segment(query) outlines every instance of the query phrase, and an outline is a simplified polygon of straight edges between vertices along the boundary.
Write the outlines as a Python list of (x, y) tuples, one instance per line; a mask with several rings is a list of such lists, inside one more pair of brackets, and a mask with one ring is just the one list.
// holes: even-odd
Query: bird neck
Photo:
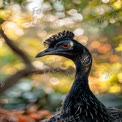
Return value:
[(88, 81), (88, 77), (91, 69), (92, 61), (92, 57), (88, 50), (86, 49), (84, 49), (83, 54), (85, 55), (80, 54), (75, 58), (73, 59), (75, 60), (73, 60), (76, 66), (76, 69), (75, 80), (72, 87), (74, 87), (72, 89), (77, 86), (77, 87), (85, 89), (83, 88), (88, 89), (89, 89)]
[[(79, 54), (71, 60), (75, 63), (76, 68), (75, 79), (71, 88), (64, 102), (64, 108), (66, 108), (68, 106), (69, 100), (75, 99), (76, 97), (80, 97), (84, 94), (88, 95), (92, 95), (94, 96), (91, 91), (88, 84), (88, 76), (90, 72), (92, 63), (92, 59), (91, 55), (88, 51), (87, 49), (83, 51), (85, 52), (81, 54)], [(85, 55), (82, 55), (83, 54)]]
[(92, 94), (91, 90), (89, 89), (88, 80), (88, 76), (90, 72), (92, 63), (92, 57), (88, 50), (86, 48), (81, 55), (81, 53), (80, 53), (77, 55), (78, 56), (72, 59), (76, 66), (76, 68), (75, 79), (71, 88), (69, 92), (68, 96), (71, 97), (78, 95), (86, 93), (84, 94)]

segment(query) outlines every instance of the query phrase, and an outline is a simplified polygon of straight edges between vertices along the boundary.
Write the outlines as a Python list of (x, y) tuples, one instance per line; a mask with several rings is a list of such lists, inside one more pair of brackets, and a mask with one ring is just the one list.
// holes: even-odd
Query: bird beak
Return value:
[(36, 56), (36, 58), (41, 57), (46, 55), (50, 55), (54, 53), (54, 50), (49, 48), (44, 50), (43, 51), (38, 53)]

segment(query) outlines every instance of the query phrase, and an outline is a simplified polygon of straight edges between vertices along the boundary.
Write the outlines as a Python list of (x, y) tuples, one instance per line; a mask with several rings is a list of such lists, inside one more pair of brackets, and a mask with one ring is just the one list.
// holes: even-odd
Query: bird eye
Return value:
[(71, 47), (71, 45), (69, 44), (62, 44), (61, 47), (65, 49), (67, 49)]

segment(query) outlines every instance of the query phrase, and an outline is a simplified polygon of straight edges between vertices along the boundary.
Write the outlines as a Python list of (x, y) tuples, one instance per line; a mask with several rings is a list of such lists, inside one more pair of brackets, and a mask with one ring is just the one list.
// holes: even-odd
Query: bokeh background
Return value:
[(64, 30), (69, 30), (75, 33), (75, 39), (77, 40), (88, 48), (92, 54), (93, 58), (93, 63), (91, 73), (89, 77), (89, 84), (94, 94), (107, 106), (112, 106), (120, 108), (122, 107), (122, 1), (120, 0), (0, 0), (0, 21), (1, 25), (0, 46), (0, 104), (4, 109), (9, 110), (25, 110), (31, 107), (34, 109), (44, 109), (49, 111), (54, 112), (60, 107), (63, 100), (66, 94), (69, 90), (72, 84), (74, 78), (75, 68), (73, 62), (63, 57), (55, 56), (47, 56), (37, 59), (35, 57), (36, 54), (45, 48), (43, 44), (43, 41), (52, 35)]

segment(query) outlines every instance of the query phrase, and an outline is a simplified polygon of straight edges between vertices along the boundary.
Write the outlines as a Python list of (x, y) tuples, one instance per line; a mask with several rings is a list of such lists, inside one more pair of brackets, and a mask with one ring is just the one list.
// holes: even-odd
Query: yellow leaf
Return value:
[(122, 51), (122, 43), (120, 43), (118, 47), (117, 46), (116, 51)]

